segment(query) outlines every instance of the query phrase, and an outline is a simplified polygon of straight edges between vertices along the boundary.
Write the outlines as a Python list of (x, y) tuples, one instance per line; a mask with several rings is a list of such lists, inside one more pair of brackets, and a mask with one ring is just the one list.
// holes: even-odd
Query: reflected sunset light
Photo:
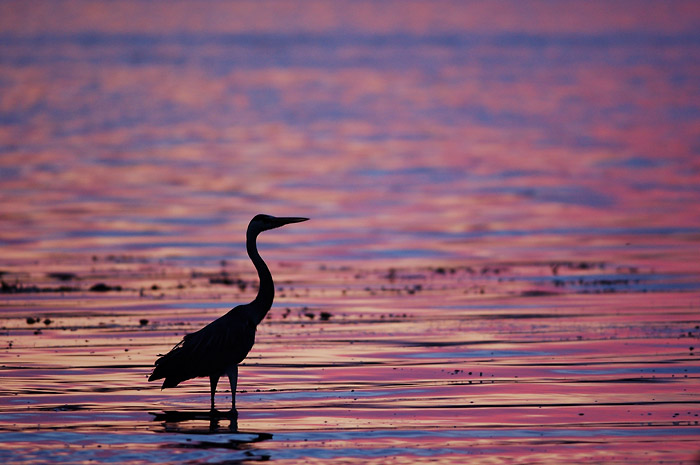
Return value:
[[(8, 464), (109, 462), (126, 463), (389, 463), (696, 463), (698, 457), (700, 238), (700, 62), (700, 7), (693, 1), (358, 1), (153, 1), (93, 2), (73, 0), (39, 3), (0, 2), (0, 454)], [(196, 378), (166, 391), (146, 381), (156, 359), (183, 337), (257, 295), (258, 277), (245, 252), (245, 227), (260, 212), (311, 218), (308, 222), (261, 236), (259, 247), (275, 278), (276, 300), (239, 372), (237, 421), (207, 416), (209, 380)], [(219, 386), (217, 405), (230, 403), (231, 393)]]

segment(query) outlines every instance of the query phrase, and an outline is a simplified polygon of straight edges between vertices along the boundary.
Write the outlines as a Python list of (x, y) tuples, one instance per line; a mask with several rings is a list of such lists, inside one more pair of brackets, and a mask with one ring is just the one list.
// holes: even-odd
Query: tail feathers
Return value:
[(175, 387), (181, 382), (185, 380), (186, 379), (180, 379), (171, 377), (165, 379), (161, 387), (161, 390), (167, 388)]
[(156, 373), (156, 369), (154, 372), (149, 378), (148, 381), (151, 381), (165, 378), (161, 387), (161, 389), (176, 387), (179, 383), (191, 378), (190, 376), (171, 373), (169, 374), (162, 374)]
[(180, 382), (184, 381), (190, 378), (180, 376), (176, 376), (174, 373), (168, 374), (162, 373), (162, 370), (158, 370), (158, 368), (153, 372), (148, 379), (149, 383), (151, 381), (165, 378), (161, 387), (161, 390), (167, 388), (176, 387)]
[(155, 364), (156, 365), (151, 375), (149, 376), (148, 381), (151, 381), (165, 378), (163, 383), (160, 389), (175, 387), (181, 382), (196, 376), (188, 370), (188, 364), (184, 363), (178, 350), (174, 350), (158, 359)]

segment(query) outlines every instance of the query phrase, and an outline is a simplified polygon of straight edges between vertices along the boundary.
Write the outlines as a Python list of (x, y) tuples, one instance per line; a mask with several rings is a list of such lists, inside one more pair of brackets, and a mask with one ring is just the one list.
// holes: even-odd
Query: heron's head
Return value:
[(277, 228), (288, 224), (301, 222), (309, 220), (308, 218), (298, 217), (276, 217), (264, 214), (257, 214), (251, 221), (248, 227), (248, 231), (257, 234), (263, 231)]

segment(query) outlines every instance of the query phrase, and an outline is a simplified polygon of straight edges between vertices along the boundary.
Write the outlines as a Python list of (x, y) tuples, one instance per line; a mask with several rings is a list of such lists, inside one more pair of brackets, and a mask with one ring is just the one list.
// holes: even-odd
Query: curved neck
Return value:
[(256, 324), (259, 324), (264, 319), (272, 304), (274, 296), (274, 285), (271, 273), (263, 260), (257, 250), (256, 240), (258, 233), (248, 231), (246, 237), (246, 244), (247, 252), (257, 271), (260, 282), (258, 294), (254, 300), (249, 304), (253, 311), (257, 320)]

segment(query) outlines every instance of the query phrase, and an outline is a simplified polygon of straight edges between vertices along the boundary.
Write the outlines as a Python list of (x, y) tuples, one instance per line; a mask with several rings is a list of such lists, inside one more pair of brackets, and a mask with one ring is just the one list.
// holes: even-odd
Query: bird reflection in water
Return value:
[[(228, 432), (244, 434), (249, 434), (257, 436), (273, 436), (267, 433), (247, 433), (238, 430), (238, 420), (237, 415), (232, 415), (228, 412), (196, 411), (167, 411), (158, 413), (150, 413), (154, 416), (153, 420), (162, 422), (165, 432), (169, 432), (199, 434), (224, 433)], [(208, 426), (202, 427), (203, 423)]]
[[(260, 282), (258, 294), (252, 302), (234, 308), (224, 315), (196, 332), (188, 334), (168, 353), (157, 359), (149, 381), (165, 378), (161, 389), (173, 387), (186, 380), (198, 377), (209, 377), (211, 390), (210, 427), (217, 428), (220, 417), (231, 419), (232, 428), (237, 431), (237, 420), (238, 414), (235, 401), (238, 372), (238, 364), (243, 361), (253, 346), (257, 325), (261, 323), (270, 309), (274, 298), (274, 284), (270, 271), (257, 250), (256, 239), (261, 232), (277, 228), (287, 224), (305, 221), (309, 218), (293, 217), (277, 217), (259, 214), (252, 219), (247, 228), (246, 239), (247, 252), (257, 271)], [(223, 415), (215, 410), (215, 392), (219, 378), (225, 374), (229, 378), (232, 401), (231, 410)]]
[[(232, 451), (242, 451), (245, 455), (245, 463), (253, 461), (268, 461), (271, 457), (258, 449), (254, 444), (272, 439), (274, 435), (264, 432), (249, 432), (239, 431), (237, 427), (237, 420), (224, 413), (200, 412), (185, 412), (167, 411), (162, 413), (153, 413), (155, 421), (163, 421), (164, 433), (178, 433), (187, 435), (186, 441), (178, 440), (173, 442), (169, 442), (164, 446), (176, 449), (228, 449)], [(209, 419), (208, 427), (204, 427), (195, 420)], [(227, 427), (225, 422), (221, 425), (221, 420), (227, 418), (230, 422)], [(192, 435), (202, 435), (202, 440), (197, 440)], [(194, 426), (189, 422), (194, 420)], [(233, 434), (222, 434), (223, 433), (235, 433)]]

